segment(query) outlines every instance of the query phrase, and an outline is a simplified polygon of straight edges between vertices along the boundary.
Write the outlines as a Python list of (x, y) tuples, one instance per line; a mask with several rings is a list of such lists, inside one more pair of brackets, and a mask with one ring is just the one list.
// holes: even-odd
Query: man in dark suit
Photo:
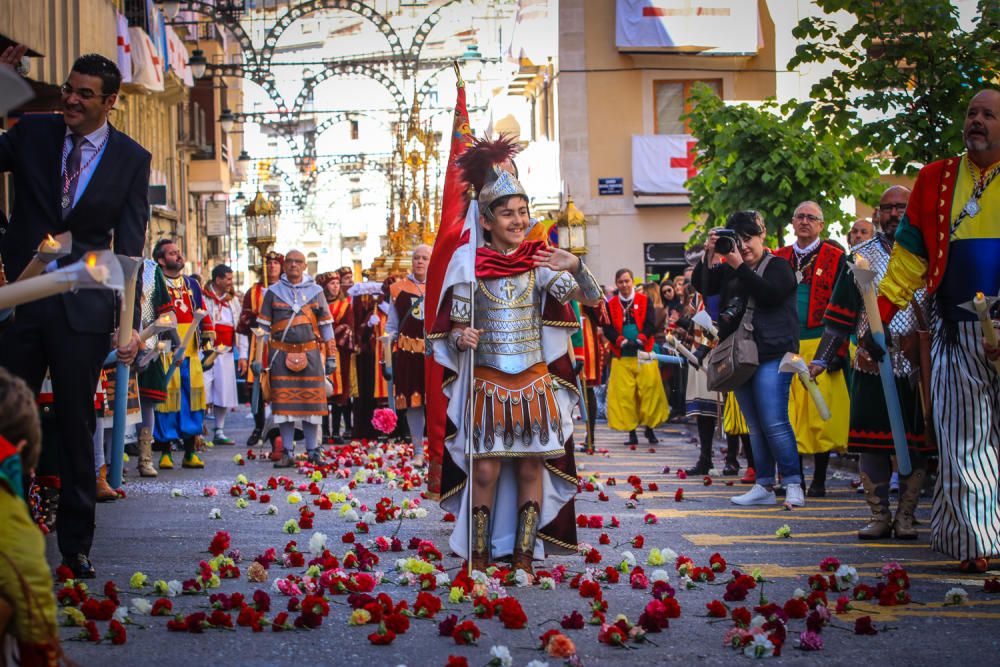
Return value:
[[(8, 231), (0, 243), (0, 253), (11, 281), (25, 268), (45, 235), (72, 231), (73, 250), (59, 265), (75, 262), (88, 251), (111, 248), (120, 255), (141, 256), (148, 218), (147, 194), (151, 155), (107, 121), (116, 100), (122, 76), (115, 65), (100, 54), (79, 57), (61, 91), (62, 115), (24, 116), (12, 129), (0, 136), (0, 171), (12, 172), (15, 193)], [(0, 364), (24, 379), (37, 394), (47, 367), (51, 375), (59, 432), (61, 492), (58, 513), (58, 545), (64, 561), (78, 577), (95, 577), (89, 558), (95, 523), (95, 481), (92, 437), (96, 426), (93, 398), (103, 359), (111, 348), (117, 310), (114, 293), (103, 290), (81, 290), (18, 306), (14, 322), (0, 338)], [(137, 348), (138, 334), (134, 332), (131, 344), (119, 350), (119, 359), (131, 364)], [(21, 60), (16, 47), (0, 54), (0, 66)]]

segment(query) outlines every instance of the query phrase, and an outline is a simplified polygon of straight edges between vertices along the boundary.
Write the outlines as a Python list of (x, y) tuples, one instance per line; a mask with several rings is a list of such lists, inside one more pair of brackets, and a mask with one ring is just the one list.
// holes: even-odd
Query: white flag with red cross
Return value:
[(680, 134), (678, 135), (632, 135), (632, 176), (634, 193), (648, 195), (689, 194), (683, 183), (698, 173), (695, 164), (697, 143), (691, 135)]

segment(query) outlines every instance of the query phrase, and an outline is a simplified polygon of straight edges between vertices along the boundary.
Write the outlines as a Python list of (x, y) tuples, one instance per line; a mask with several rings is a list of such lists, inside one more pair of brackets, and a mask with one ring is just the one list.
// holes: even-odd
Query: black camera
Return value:
[(715, 249), (717, 253), (724, 255), (731, 253), (737, 248), (741, 246), (739, 238), (734, 230), (722, 228), (713, 230), (717, 237), (715, 245)]
[(718, 318), (720, 332), (725, 331), (730, 332), (734, 330), (742, 318), (746, 310), (746, 300), (742, 297), (737, 297), (732, 298), (720, 312)]

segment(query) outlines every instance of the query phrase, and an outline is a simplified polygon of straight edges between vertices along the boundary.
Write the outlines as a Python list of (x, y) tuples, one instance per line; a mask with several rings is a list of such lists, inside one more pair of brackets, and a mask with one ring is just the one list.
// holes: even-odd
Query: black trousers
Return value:
[(51, 374), (55, 416), (52, 424), (57, 430), (57, 472), (61, 480), (57, 535), (60, 552), (65, 555), (90, 554), (95, 524), (96, 477), (94, 470), (93, 437), (96, 425), (94, 396), (102, 363), (111, 346), (110, 334), (77, 333), (71, 330), (60, 297), (51, 298), (17, 307), (14, 324), (0, 337), (0, 365), (25, 380), (34, 393), (39, 393), (47, 368)]

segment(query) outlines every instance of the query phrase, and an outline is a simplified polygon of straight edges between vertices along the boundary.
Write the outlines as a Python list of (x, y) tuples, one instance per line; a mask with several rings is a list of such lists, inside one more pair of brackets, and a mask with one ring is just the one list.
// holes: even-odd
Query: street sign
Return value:
[(602, 196), (607, 195), (622, 195), (624, 191), (622, 177), (612, 177), (608, 178), (598, 178), (598, 194)]
[(206, 235), (212, 237), (226, 236), (227, 230), (226, 209), (227, 205), (225, 201), (213, 200), (206, 201), (206, 211), (205, 215), (206, 225)]

